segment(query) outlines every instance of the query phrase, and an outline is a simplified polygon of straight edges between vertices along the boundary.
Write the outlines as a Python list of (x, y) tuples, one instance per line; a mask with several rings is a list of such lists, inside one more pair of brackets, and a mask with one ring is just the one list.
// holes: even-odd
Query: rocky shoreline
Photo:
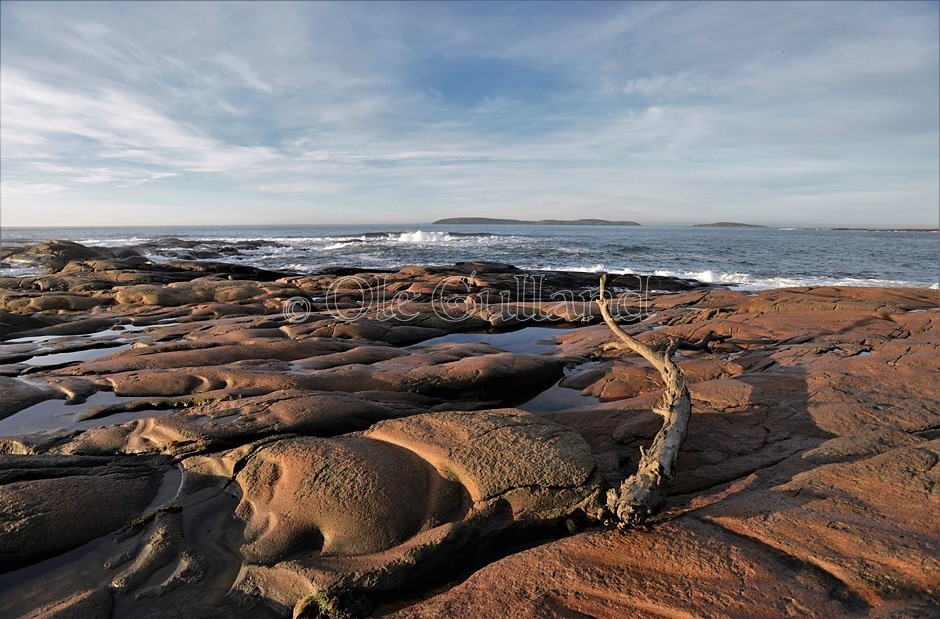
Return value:
[(0, 279), (0, 611), (4, 617), (321, 616), (474, 617), (487, 616), (924, 616), (938, 613), (938, 520), (940, 291), (923, 289), (799, 288), (746, 292), (666, 277), (613, 276), (609, 282), (630, 332), (649, 343), (676, 338), (695, 342), (712, 331), (721, 340), (678, 357), (693, 398), (693, 416), (668, 509), (649, 527), (621, 532), (604, 527), (601, 495), (635, 469), (639, 452), (658, 428), (659, 375), (646, 363), (616, 347), (593, 302), (595, 274), (528, 271), (493, 263), (405, 267), (394, 272), (335, 269), (313, 274), (285, 273), (205, 260), (150, 261), (136, 248), (92, 248), (59, 240), (4, 252), (2, 259), (41, 264), (45, 275)]

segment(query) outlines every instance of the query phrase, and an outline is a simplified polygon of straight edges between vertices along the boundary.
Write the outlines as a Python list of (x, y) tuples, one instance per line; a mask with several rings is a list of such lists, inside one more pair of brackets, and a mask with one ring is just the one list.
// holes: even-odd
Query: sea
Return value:
[[(1, 228), (0, 237), (3, 246), (24, 245), (48, 239), (72, 240), (86, 245), (115, 247), (145, 245), (144, 254), (154, 260), (178, 258), (201, 248), (210, 253), (226, 247), (225, 256), (210, 259), (303, 273), (329, 267), (396, 269), (406, 265), (446, 265), (466, 261), (492, 261), (511, 264), (524, 269), (667, 275), (726, 285), (742, 289), (835, 285), (940, 288), (940, 234), (936, 231), (889, 231), (783, 228), (727, 228), (628, 226), (426, 225), (306, 225), (284, 226)], [(39, 273), (33, 266), (14, 264), (0, 272), (6, 276)]]

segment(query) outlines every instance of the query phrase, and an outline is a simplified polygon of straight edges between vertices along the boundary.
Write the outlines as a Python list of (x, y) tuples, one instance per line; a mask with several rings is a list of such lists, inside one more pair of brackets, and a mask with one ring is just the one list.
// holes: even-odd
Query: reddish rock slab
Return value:
[(624, 617), (827, 617), (856, 615), (866, 607), (853, 599), (839, 599), (831, 577), (781, 556), (750, 540), (691, 517), (685, 521), (662, 524), (643, 531), (587, 533), (518, 553), (488, 566), (446, 592), (388, 615), (400, 619), (451, 617), (517, 617), (522, 618), (571, 617), (595, 617), (609, 619)]

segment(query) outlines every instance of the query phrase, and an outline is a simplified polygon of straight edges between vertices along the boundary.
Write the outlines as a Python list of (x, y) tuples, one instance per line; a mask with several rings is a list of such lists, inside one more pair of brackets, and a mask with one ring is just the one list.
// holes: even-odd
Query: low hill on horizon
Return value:
[(696, 224), (692, 227), (719, 227), (723, 228), (728, 227), (755, 228), (764, 228), (768, 226), (766, 226), (742, 223), (734, 222), (713, 222), (715, 223), (701, 224)]
[(609, 226), (640, 226), (638, 222), (628, 221), (614, 221), (598, 219), (557, 220), (553, 219), (537, 220), (525, 220), (479, 217), (457, 217), (441, 219), (433, 222), (434, 225), (586, 225)]

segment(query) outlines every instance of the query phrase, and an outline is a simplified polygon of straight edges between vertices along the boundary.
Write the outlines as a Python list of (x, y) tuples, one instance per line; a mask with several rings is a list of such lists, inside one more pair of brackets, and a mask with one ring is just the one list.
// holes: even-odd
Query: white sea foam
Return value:
[(598, 273), (607, 272), (613, 274), (619, 273), (617, 271), (607, 270), (603, 264), (598, 264), (590, 267), (580, 266), (563, 266), (540, 264), (523, 264), (518, 264), (519, 268), (536, 271), (554, 271), (567, 272), (590, 273)]
[(512, 244), (518, 240), (513, 236), (500, 236), (489, 234), (468, 234), (437, 231), (426, 231), (418, 230), (411, 232), (390, 233), (389, 237), (400, 244), (443, 245), (454, 243), (467, 244), (490, 244), (504, 242)]
[(751, 279), (748, 274), (735, 272), (731, 273), (716, 273), (711, 270), (706, 270), (695, 272), (681, 272), (662, 270), (656, 270), (653, 275), (671, 277), (679, 277), (687, 279), (693, 279), (705, 283), (742, 284), (747, 284), (751, 283)]
[(119, 247), (138, 244), (147, 240), (145, 237), (133, 237), (110, 239), (97, 239), (95, 238), (76, 241), (77, 243), (88, 246), (105, 247)]
[(419, 230), (414, 232), (402, 232), (397, 239), (399, 243), (431, 244), (432, 243), (452, 242), (457, 238), (450, 235), (449, 233), (436, 231), (423, 231)]
[(15, 277), (36, 276), (44, 274), (45, 270), (41, 267), (29, 264), (22, 263), (12, 260), (7, 263), (11, 266), (0, 269), (0, 277)]
[(653, 275), (696, 280), (705, 283), (716, 283), (729, 285), (733, 288), (741, 290), (756, 290), (793, 287), (844, 286), (867, 287), (917, 287), (918, 285), (909, 281), (882, 279), (841, 278), (818, 276), (790, 277), (758, 277), (745, 273), (734, 272), (730, 273), (717, 273), (711, 270), (697, 271), (679, 271), (657, 270)]

